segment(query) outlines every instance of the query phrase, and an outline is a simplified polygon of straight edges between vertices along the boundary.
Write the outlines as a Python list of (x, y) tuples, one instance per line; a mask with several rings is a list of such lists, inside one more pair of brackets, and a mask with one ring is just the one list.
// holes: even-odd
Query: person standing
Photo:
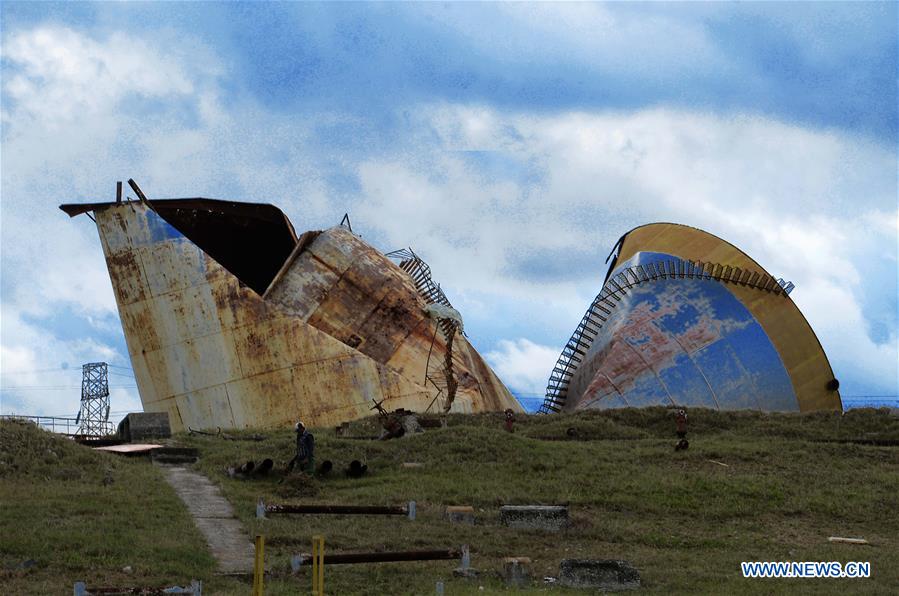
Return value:
[(314, 474), (314, 437), (312, 433), (308, 431), (302, 421), (298, 421), (295, 425), (296, 439), (296, 454), (289, 464), (287, 471), (288, 474), (292, 471), (295, 465), (299, 465), (300, 470), (310, 475)]
[(688, 449), (689, 443), (686, 438), (687, 432), (687, 414), (685, 409), (679, 409), (676, 414), (675, 418), (676, 422), (676, 430), (679, 440), (675, 447), (676, 451)]

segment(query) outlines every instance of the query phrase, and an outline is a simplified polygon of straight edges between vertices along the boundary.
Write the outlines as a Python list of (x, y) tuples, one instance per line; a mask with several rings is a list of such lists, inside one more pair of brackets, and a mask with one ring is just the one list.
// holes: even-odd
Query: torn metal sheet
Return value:
[[(283, 213), (274, 206), (196, 199), (178, 199), (61, 206), (69, 215), (94, 211), (144, 411), (169, 412), (172, 429), (274, 427), (290, 425), (300, 417), (311, 426), (333, 425), (368, 415), (371, 400), (386, 400), (388, 407), (422, 412), (443, 407), (441, 389), (427, 382), (428, 361), (442, 361), (449, 350), (411, 276), (344, 226), (304, 233), (298, 238)], [(465, 337), (458, 335), (449, 354), (457, 386), (450, 410), (458, 412), (497, 411), (521, 407)]]
[(116, 445), (99, 447), (95, 447), (92, 449), (117, 453), (134, 454), (147, 452), (164, 447), (163, 445), (157, 444), (123, 444), (121, 445)]

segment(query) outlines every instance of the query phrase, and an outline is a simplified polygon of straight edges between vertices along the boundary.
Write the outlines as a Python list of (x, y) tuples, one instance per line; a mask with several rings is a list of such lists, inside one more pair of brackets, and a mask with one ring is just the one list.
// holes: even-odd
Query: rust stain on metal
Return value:
[[(457, 385), (452, 411), (520, 410), (520, 406), (463, 335), (455, 336), (451, 352), (425, 311), (427, 305), (409, 275), (377, 250), (343, 227), (304, 233), (298, 238), (282, 213), (274, 207), (197, 199), (62, 206), (68, 214), (94, 212), (144, 410), (169, 412), (173, 429), (265, 427), (285, 426), (302, 417), (310, 425), (330, 425), (368, 415), (371, 399), (385, 400), (385, 407), (422, 411), (435, 399), (438, 390), (424, 382), (429, 354), (442, 361), (449, 353)], [(235, 252), (231, 246), (254, 246), (251, 251)]]

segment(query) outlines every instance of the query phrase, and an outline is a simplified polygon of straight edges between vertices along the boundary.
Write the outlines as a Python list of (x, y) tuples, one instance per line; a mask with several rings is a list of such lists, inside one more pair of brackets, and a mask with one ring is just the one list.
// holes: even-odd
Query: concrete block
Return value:
[(500, 518), (502, 523), (509, 527), (519, 529), (533, 529), (549, 531), (560, 531), (569, 525), (569, 514), (567, 506), (514, 506), (509, 505), (500, 507)]
[(118, 424), (118, 433), (121, 439), (128, 442), (141, 441), (151, 438), (167, 438), (171, 436), (171, 431), (168, 413), (130, 413)]
[(512, 557), (503, 559), (503, 578), (506, 584), (517, 587), (523, 587), (530, 583), (531, 576), (530, 569), (531, 559), (526, 557)]
[(451, 522), (469, 525), (475, 525), (475, 520), (474, 509), (470, 506), (447, 506), (445, 509), (445, 518)]
[(580, 588), (589, 588), (607, 591), (615, 591), (640, 588), (640, 582), (639, 571), (626, 561), (618, 560), (602, 560), (566, 559), (561, 561), (559, 582), (561, 586)]

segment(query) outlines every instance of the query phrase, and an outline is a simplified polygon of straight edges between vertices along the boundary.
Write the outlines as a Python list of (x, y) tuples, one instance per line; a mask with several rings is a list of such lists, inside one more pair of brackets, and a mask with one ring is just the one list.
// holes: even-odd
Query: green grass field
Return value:
[[(279, 485), (280, 475), (250, 481), (227, 478), (225, 466), (271, 456), (281, 470), (294, 451), (292, 431), (265, 432), (266, 441), (232, 441), (216, 437), (178, 435), (171, 443), (200, 449), (198, 469), (220, 485), (250, 534), (266, 535), (267, 594), (308, 593), (311, 586), (309, 570), (290, 576), (289, 556), (310, 550), (312, 534), (325, 535), (326, 553), (471, 547), (472, 565), (483, 572), (476, 580), (452, 578), (453, 561), (331, 566), (326, 571), (327, 594), (433, 594), (436, 581), (444, 581), (447, 594), (512, 592), (496, 577), (504, 556), (530, 556), (535, 583), (519, 593), (583, 593), (543, 584), (542, 577), (556, 575), (562, 558), (611, 558), (628, 560), (640, 570), (644, 592), (698, 594), (841, 593), (896, 594), (899, 577), (899, 447), (836, 442), (844, 440), (899, 440), (899, 418), (881, 410), (856, 410), (849, 413), (775, 414), (690, 410), (690, 450), (674, 453), (674, 422), (669, 410), (654, 408), (519, 419), (514, 435), (503, 431), (501, 414), (448, 417), (448, 427), (386, 442), (338, 438), (332, 429), (316, 429), (317, 459), (336, 462), (331, 476), (305, 483), (293, 478)], [(39, 562), (29, 570), (3, 572), (11, 593), (67, 593), (78, 578), (105, 585), (162, 585), (202, 579), (209, 594), (249, 594), (249, 582), (214, 576), (214, 564), (183, 508), (151, 463), (99, 454), (39, 431), (5, 423), (0, 426), (0, 521), (3, 533), (0, 560), (7, 567), (30, 557)], [(741, 578), (740, 561), (871, 561), (871, 579), (753, 580)], [(418, 519), (369, 516), (275, 516), (257, 521), (254, 506), (259, 498), (279, 503), (418, 504)], [(498, 525), (500, 504), (569, 504), (573, 526), (559, 535), (514, 530)], [(454, 525), (442, 520), (445, 505), (473, 505), (478, 518), (475, 526)], [(354, 458), (367, 462), (370, 474), (361, 479), (347, 479), (340, 470)], [(352, 423), (350, 432), (361, 437), (378, 433), (374, 420)], [(828, 536), (863, 537), (872, 543), (866, 546), (829, 543)], [(421, 468), (401, 468), (402, 462), (421, 462)], [(134, 574), (122, 574), (124, 565), (133, 565)], [(101, 480), (111, 473), (115, 481), (105, 486)], [(66, 454), (54, 460), (47, 449)]]

